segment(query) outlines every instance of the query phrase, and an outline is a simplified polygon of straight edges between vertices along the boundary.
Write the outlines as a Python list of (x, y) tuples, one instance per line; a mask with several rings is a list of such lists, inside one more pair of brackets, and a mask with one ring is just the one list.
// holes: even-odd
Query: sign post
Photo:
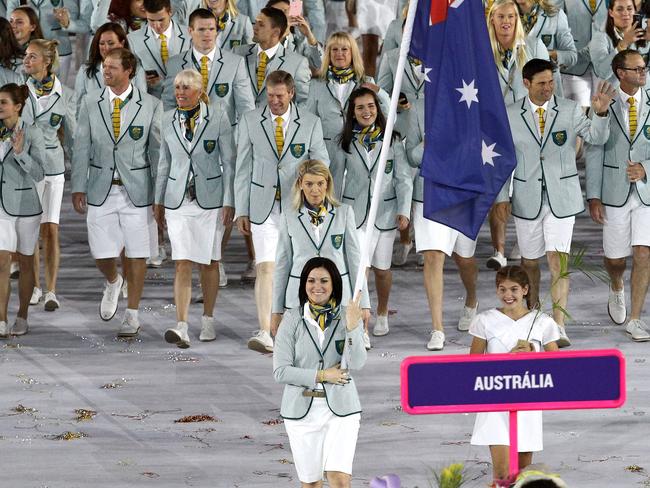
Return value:
[(509, 411), (510, 467), (511, 476), (518, 473), (517, 412), (524, 410), (556, 410), (618, 408), (625, 403), (625, 358), (619, 350), (598, 350), (505, 354), (422, 356), (407, 357), (401, 364), (401, 402), (403, 410), (410, 414), (424, 414), (494, 412)]

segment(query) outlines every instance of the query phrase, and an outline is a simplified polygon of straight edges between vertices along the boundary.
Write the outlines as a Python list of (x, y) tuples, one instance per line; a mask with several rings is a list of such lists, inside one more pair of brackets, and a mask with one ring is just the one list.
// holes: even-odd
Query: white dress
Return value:
[[(543, 346), (559, 339), (559, 328), (553, 319), (544, 313), (540, 313), (535, 320), (537, 312), (534, 310), (516, 321), (496, 309), (491, 309), (476, 316), (470, 326), (469, 334), (487, 341), (487, 353), (508, 353), (515, 347), (519, 339), (528, 340), (537, 352), (543, 351)], [(507, 412), (490, 412), (477, 414), (471, 441), (472, 445), (509, 445), (509, 417)], [(518, 452), (525, 452), (541, 451), (543, 447), (542, 411), (520, 411), (518, 415)]]

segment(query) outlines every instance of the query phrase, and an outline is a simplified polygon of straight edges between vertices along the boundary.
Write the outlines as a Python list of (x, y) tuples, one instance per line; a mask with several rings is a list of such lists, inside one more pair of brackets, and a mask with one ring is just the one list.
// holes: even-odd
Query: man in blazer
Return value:
[(115, 315), (124, 278), (118, 274), (115, 260), (124, 248), (129, 265), (126, 274), (129, 289), (128, 305), (118, 336), (135, 336), (139, 331), (138, 310), (146, 270), (145, 259), (157, 251), (157, 240), (151, 206), (153, 202), (155, 173), (159, 157), (162, 104), (155, 98), (134, 87), (131, 83), (137, 64), (135, 56), (127, 49), (119, 48), (109, 52), (103, 62), (105, 89), (87, 94), (82, 103), (76, 134), (72, 167), (72, 197), (75, 210), (80, 213), (86, 213), (90, 248), (97, 265), (107, 281), (100, 308), (100, 317), (108, 322)]
[(610, 135), (604, 146), (588, 147), (586, 152), (587, 198), (592, 219), (603, 226), (604, 263), (611, 280), (608, 310), (611, 319), (618, 324), (626, 323), (626, 315), (623, 275), (625, 270), (627, 256), (633, 255), (631, 278), (631, 314), (625, 329), (634, 341), (650, 341), (650, 331), (641, 317), (649, 282), (648, 268), (650, 264), (650, 190), (647, 183), (650, 170), (650, 89), (646, 88), (647, 68), (644, 59), (638, 51), (625, 50), (618, 53), (612, 61), (612, 69), (620, 84), (617, 94), (610, 107)]
[[(554, 96), (554, 65), (546, 60), (534, 59), (525, 64), (521, 73), (529, 95), (508, 107), (508, 115), (517, 157), (517, 163), (512, 180), (511, 200), (522, 264), (531, 279), (530, 296), (532, 303), (538, 303), (540, 274), (538, 260), (546, 253), (551, 275), (551, 295), (554, 305), (553, 316), (561, 331), (560, 347), (571, 345), (564, 329), (565, 312), (568, 298), (569, 279), (560, 277), (561, 254), (569, 254), (575, 216), (585, 209), (575, 159), (576, 138), (580, 135), (588, 144), (603, 144), (609, 135), (608, 120), (608, 106), (614, 94), (613, 88), (606, 82), (601, 83), (593, 98), (591, 107), (596, 116), (589, 120), (575, 102)], [(496, 202), (508, 202), (510, 184), (505, 184)], [(504, 220), (508, 208), (507, 203), (501, 203), (496, 210)]]
[(237, 47), (234, 52), (244, 57), (250, 85), (255, 97), (255, 105), (259, 107), (267, 104), (266, 81), (269, 74), (277, 70), (288, 72), (294, 78), (296, 102), (301, 104), (307, 100), (311, 75), (308, 60), (299, 54), (286, 50), (281, 41), (287, 30), (287, 20), (285, 15), (280, 9), (264, 7), (258, 15), (254, 27), (254, 39), (257, 43)]
[(190, 45), (189, 35), (185, 27), (180, 25), (172, 19), (172, 11), (170, 0), (145, 0), (143, 5), (147, 16), (147, 24), (140, 29), (130, 32), (128, 36), (129, 44), (133, 53), (138, 57), (146, 74), (148, 93), (158, 98), (162, 96), (163, 81), (167, 74), (167, 64), (172, 57), (188, 49)]
[(239, 124), (235, 181), (235, 204), (238, 228), (245, 235), (252, 234), (256, 257), (257, 274), (255, 291), (260, 331), (248, 342), (249, 348), (260, 351), (272, 351), (273, 343), (269, 332), (270, 328), (273, 276), (281, 208), (290, 208), (292, 188), (297, 178), (296, 170), (300, 163), (307, 159), (318, 159), (329, 165), (329, 159), (323, 138), (320, 120), (312, 114), (291, 103), (295, 93), (293, 77), (288, 73), (283, 71), (275, 71), (268, 76), (266, 93), (268, 104), (244, 115)]
[(174, 79), (179, 72), (185, 69), (195, 69), (202, 74), (207, 94), (213, 106), (221, 106), (227, 113), (233, 124), (246, 112), (255, 108), (254, 96), (249, 83), (243, 58), (230, 52), (220, 49), (216, 46), (217, 32), (217, 22), (215, 17), (208, 9), (196, 9), (190, 16), (189, 25), (189, 32), (192, 42), (192, 47), (178, 55), (171, 58), (167, 66), (167, 71), (163, 89), (162, 99), (165, 111), (175, 107), (174, 86)]

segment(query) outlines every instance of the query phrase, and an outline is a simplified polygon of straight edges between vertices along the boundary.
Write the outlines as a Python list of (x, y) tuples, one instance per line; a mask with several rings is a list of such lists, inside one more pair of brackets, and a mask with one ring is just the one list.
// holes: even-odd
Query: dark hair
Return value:
[(540, 479), (527, 482), (522, 485), (521, 484), (522, 488), (558, 488), (558, 484), (552, 480), (548, 479)]
[(137, 30), (137, 28), (133, 21), (133, 17), (131, 13), (131, 4), (133, 0), (111, 0), (108, 18), (112, 21), (121, 21), (125, 22), (129, 29), (133, 30)]
[(308, 277), (312, 270), (319, 268), (324, 268), (330, 275), (332, 282), (332, 296), (336, 301), (337, 304), (341, 304), (342, 296), (342, 279), (339, 271), (334, 262), (327, 258), (321, 257), (315, 257), (308, 260), (303, 267), (300, 278), (299, 291), (299, 301), (302, 307), (308, 300), (306, 289), (306, 285)]
[[(618, 40), (615, 29), (614, 20), (612, 16), (608, 14), (607, 17), (605, 27), (605, 31), (608, 36), (612, 42), (613, 46), (616, 47)], [(613, 11), (614, 7), (615, 7), (617, 2), (623, 0), (610, 0), (608, 8), (609, 11)], [(646, 40), (640, 40), (635, 42), (636, 47), (646, 47)], [(636, 6), (634, 0), (631, 0), (634, 8), (636, 13)]]
[(216, 26), (217, 21), (216, 17), (212, 11), (205, 8), (196, 8), (190, 15), (188, 21), (188, 25), (192, 28), (195, 19), (205, 19), (209, 20), (210, 19), (214, 20)]
[(99, 27), (95, 33), (91, 42), (89, 50), (89, 57), (86, 63), (86, 76), (89, 78), (95, 75), (99, 70), (99, 65), (102, 60), (99, 48), (99, 44), (101, 35), (107, 32), (114, 32), (120, 42), (124, 43), (124, 48), (129, 49), (128, 39), (125, 31), (120, 24), (113, 22), (108, 22)]
[(171, 8), (172, 9), (170, 0), (143, 0), (143, 7), (146, 12), (153, 13), (158, 12), (165, 9), (171, 12)]
[(549, 70), (553, 73), (555, 72), (555, 67), (550, 61), (542, 59), (537, 58), (533, 58), (524, 65), (522, 69), (522, 78), (532, 82), (533, 77), (537, 74)]
[(43, 39), (45, 38), (41, 27), (39, 17), (34, 9), (26, 5), (22, 5), (14, 9), (12, 12), (19, 11), (23, 12), (28, 17), (30, 24), (35, 26), (34, 30), (31, 34), (29, 40), (38, 39)]
[(0, 93), (7, 93), (11, 99), (14, 104), (21, 104), (21, 108), (18, 115), (22, 114), (22, 111), (25, 106), (25, 103), (29, 96), (29, 88), (25, 85), (18, 85), (15, 83), (10, 83), (0, 87)]
[(626, 49), (617, 53), (612, 60), (611, 66), (613, 73), (617, 79), (620, 79), (617, 72), (618, 69), (622, 69), (626, 67), (627, 58), (632, 55), (642, 56), (640, 52), (632, 49)]
[(270, 73), (267, 77), (266, 82), (266, 86), (275, 86), (283, 84), (288, 88), (286, 89), (290, 91), (295, 89), (295, 83), (293, 78), (291, 74), (285, 71), (281, 70), (277, 70)]
[(8, 69), (13, 70), (15, 65), (16, 56), (23, 52), (21, 47), (18, 43), (12, 30), (10, 22), (5, 17), (0, 17), (0, 65)]
[(115, 59), (119, 59), (124, 70), (130, 70), (129, 78), (132, 79), (135, 75), (138, 63), (137, 59), (133, 53), (129, 50), (124, 48), (115, 48), (107, 53), (106, 58), (110, 57)]
[(290, 0), (269, 0), (265, 6), (265, 7), (270, 8), (276, 8), (272, 6), (279, 4), (280, 3), (284, 3), (288, 5), (290, 5)]
[(272, 28), (276, 28), (280, 30), (279, 37), (282, 38), (287, 30), (288, 24), (287, 18), (283, 11), (272, 7), (263, 7), (260, 12), (268, 18), (269, 18)]
[(508, 280), (516, 283), (522, 287), (528, 287), (529, 292), (525, 296), (528, 310), (534, 308), (535, 304), (531, 304), (530, 299), (530, 280), (527, 273), (523, 267), (516, 265), (502, 267), (496, 274), (495, 283), (497, 287), (504, 281)]

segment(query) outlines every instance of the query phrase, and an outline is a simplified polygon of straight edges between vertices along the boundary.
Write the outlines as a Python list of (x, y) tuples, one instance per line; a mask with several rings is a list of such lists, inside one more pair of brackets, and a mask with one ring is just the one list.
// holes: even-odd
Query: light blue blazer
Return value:
[[(523, 83), (522, 70), (523, 66), (518, 66), (516, 60), (516, 56), (512, 55), (507, 71), (500, 63), (497, 67), (498, 75), (501, 89), (506, 105), (513, 103), (522, 97), (527, 96), (527, 90)], [(528, 60), (535, 58), (549, 60), (548, 51), (541, 40), (533, 37), (526, 38), (526, 51)]]
[[(316, 331), (304, 320), (302, 307), (297, 307), (284, 314), (275, 339), (273, 358), (273, 374), (275, 381), (285, 385), (280, 412), (282, 418), (297, 420), (306, 417), (310, 410), (314, 398), (302, 396), (303, 390), (317, 387), (316, 378), (318, 370), (330, 368), (341, 362), (345, 344), (349, 370), (360, 370), (364, 365), (367, 357), (367, 353), (363, 344), (363, 327), (360, 323), (352, 332), (348, 332), (345, 323), (345, 307), (341, 307), (340, 318), (333, 321), (325, 331), (325, 338), (322, 349), (319, 345)], [(353, 374), (350, 382), (344, 385), (323, 384), (327, 402), (330, 409), (336, 416), (343, 417), (362, 412)]]
[(272, 210), (275, 201), (276, 189), (279, 183), (281, 192), (281, 208), (291, 208), (292, 189), (297, 177), (296, 172), (299, 165), (307, 159), (318, 159), (329, 165), (329, 160), (323, 138), (320, 120), (312, 114), (292, 104), (289, 124), (285, 138), (282, 154), (278, 156), (274, 135), (275, 125), (269, 107), (261, 107), (244, 115), (240, 121), (238, 129), (235, 187), (236, 212), (238, 216), (248, 216), (252, 223), (259, 224), (265, 222)]
[(387, 29), (382, 48), (383, 52), (387, 52), (394, 49), (399, 48), (401, 44), (402, 34), (402, 29), (404, 21), (401, 16), (391, 21)]
[(591, 64), (591, 59), (589, 51), (589, 44), (595, 32), (603, 30), (607, 17), (607, 4), (606, 0), (598, 0), (595, 12), (591, 10), (588, 0), (564, 0), (559, 3), (566, 14), (569, 26), (578, 54), (577, 62), (572, 67), (562, 68), (561, 73), (576, 75), (580, 76), (584, 75)]
[(5, 212), (9, 215), (17, 217), (27, 217), (42, 214), (42, 209), (36, 187), (36, 183), (44, 178), (43, 166), (46, 158), (44, 144), (40, 129), (33, 125), (27, 125), (21, 121), (16, 126), (25, 130), (23, 151), (17, 156), (11, 146), (0, 163), (0, 201)]
[(132, 97), (123, 109), (125, 123), (121, 125), (119, 137), (115, 140), (112, 126), (110, 101), (108, 89), (91, 92), (82, 100), (80, 113), (75, 138), (72, 165), (72, 193), (85, 193), (88, 205), (99, 206), (103, 205), (110, 191), (115, 169), (117, 170), (132, 203), (137, 207), (150, 206), (154, 200), (154, 185), (156, 168), (159, 158), (162, 105), (159, 100), (133, 86)]
[(321, 68), (323, 53), (323, 49), (320, 42), (313, 46), (310, 45), (305, 37), (300, 31), (296, 30), (296, 32), (288, 34), (282, 43), (287, 51), (294, 52), (303, 56), (308, 60), (310, 67), (313, 71), (317, 71)]
[(79, 13), (77, 18), (70, 18), (68, 27), (62, 27), (62, 31), (71, 34), (90, 34), (92, 31), (90, 26), (92, 14), (94, 9), (93, 0), (78, 0), (79, 6)]
[[(425, 102), (423, 98), (415, 101), (411, 108), (407, 113), (409, 129), (406, 139), (406, 150), (408, 161), (410, 166), (420, 168), (424, 152), (425, 116)], [(418, 172), (413, 184), (413, 194), (412, 198), (413, 202), (424, 203), (423, 195), (424, 179)]]
[[(589, 51), (595, 74), (600, 78), (607, 81), (616, 87), (619, 85), (619, 81), (614, 74), (611, 67), (612, 60), (618, 51), (608, 34), (603, 31), (597, 31), (593, 33), (592, 41), (589, 44)], [(646, 58), (650, 49), (650, 45), (640, 48), (634, 44), (629, 47), (638, 51)]]
[[(588, 119), (576, 102), (554, 96), (549, 102), (546, 114), (544, 135), (542, 139), (538, 136), (536, 114), (532, 111), (527, 96), (506, 108), (516, 150), (517, 164), (512, 177), (512, 215), (523, 219), (532, 220), (539, 216), (542, 206), (542, 187), (545, 186), (550, 208), (554, 216), (561, 218), (569, 217), (584, 211), (584, 204), (575, 157), (576, 138), (580, 135), (588, 144), (603, 144), (609, 136), (609, 125), (608, 116)], [(508, 201), (509, 183), (506, 183), (498, 196), (497, 201)]]
[(235, 17), (230, 17), (223, 32), (218, 36), (218, 46), (222, 49), (230, 51), (241, 45), (243, 45), (251, 43), (253, 38), (253, 30), (251, 21), (249, 17), (241, 13)]
[(163, 127), (168, 129), (162, 133), (162, 142), (156, 180), (156, 203), (175, 210), (180, 207), (186, 192), (191, 166), (194, 176), (197, 205), (205, 209), (212, 209), (227, 206), (234, 207), (233, 186), (235, 158), (235, 147), (231, 123), (225, 112), (213, 109), (201, 102), (201, 122), (196, 128), (192, 142), (188, 143), (180, 124), (179, 114), (177, 110), (165, 112), (163, 116)]
[(20, 74), (13, 70), (0, 66), (0, 86), (4, 86), (5, 84), (14, 83), (20, 85), (24, 84), (25, 80)]
[[(637, 117), (638, 123), (635, 137), (631, 141), (623, 113), (628, 107), (623, 107), (618, 97), (611, 102), (609, 123), (610, 131), (609, 137), (604, 146), (589, 146), (585, 154), (586, 158), (586, 173), (587, 199), (600, 199), (605, 206), (620, 207), (625, 205), (632, 191), (636, 191), (643, 205), (650, 205), (650, 189), (647, 176), (650, 175), (650, 89), (645, 89)], [(628, 165), (628, 160), (641, 163), (646, 171), (646, 179), (633, 183), (627, 178), (626, 169)]]

